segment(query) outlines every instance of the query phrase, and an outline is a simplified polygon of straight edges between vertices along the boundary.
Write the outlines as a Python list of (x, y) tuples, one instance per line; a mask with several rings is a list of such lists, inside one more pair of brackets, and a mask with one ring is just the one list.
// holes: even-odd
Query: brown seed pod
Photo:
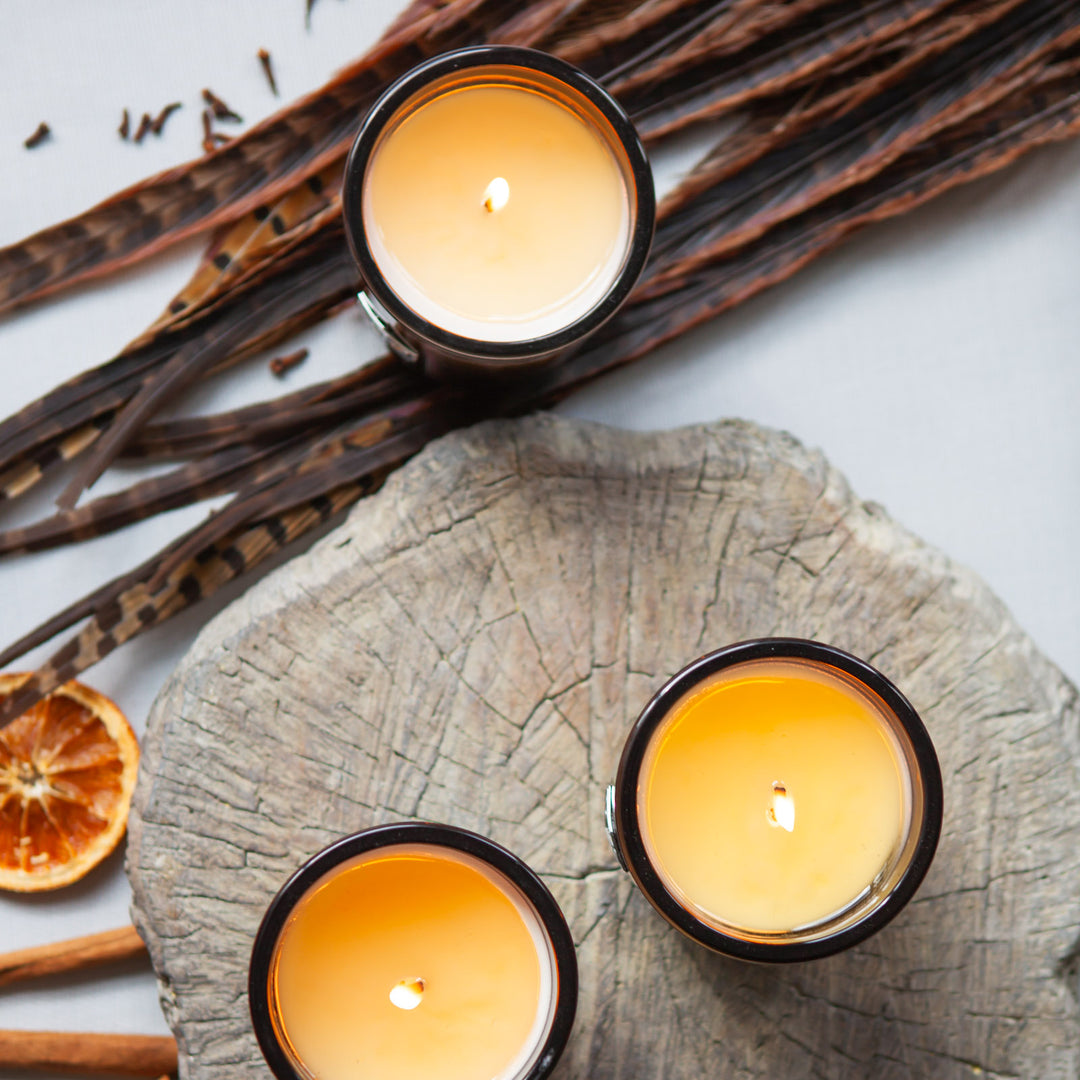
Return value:
[(150, 130), (154, 135), (160, 135), (170, 115), (182, 107), (181, 102), (173, 102), (166, 105), (156, 117), (151, 121)]
[(259, 48), (257, 55), (273, 94), (279, 97), (279, 93), (272, 65), (270, 53), (264, 48)]
[(25, 140), (23, 145), (27, 149), (33, 149), (42, 144), (51, 134), (51, 130), (48, 124), (42, 121), (34, 132)]
[(243, 123), (242, 117), (233, 110), (219, 97), (208, 88), (204, 88), (202, 92), (203, 99), (210, 108), (215, 119), (236, 123)]

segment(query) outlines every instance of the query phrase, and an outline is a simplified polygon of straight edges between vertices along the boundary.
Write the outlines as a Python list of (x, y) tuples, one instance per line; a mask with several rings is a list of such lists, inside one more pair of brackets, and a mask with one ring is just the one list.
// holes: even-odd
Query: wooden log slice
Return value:
[[(1080, 1064), (1076, 979), (1080, 876), (1077, 695), (980, 581), (858, 499), (824, 458), (785, 435), (735, 421), (659, 434), (637, 434), (546, 417), (484, 424), (434, 443), (312, 550), (256, 586), (208, 626), (162, 692), (150, 718), (127, 856), (138, 926), (149, 945), (186, 1078), (266, 1076), (248, 1021), (245, 981), (252, 936), (271, 896), (304, 859), (335, 838), (373, 824), (415, 818), (445, 821), (489, 834), (543, 874), (564, 909), (578, 944), (582, 991), (574, 1035), (556, 1076), (597, 1080), (764, 1078), (1076, 1078)], [(880, 934), (845, 954), (804, 965), (762, 968), (713, 956), (664, 924), (616, 867), (603, 830), (602, 798), (632, 720), (657, 686), (688, 660), (725, 643), (761, 635), (813, 636), (863, 656), (895, 680), (920, 711), (940, 751), (947, 809), (938, 856), (915, 901)]]

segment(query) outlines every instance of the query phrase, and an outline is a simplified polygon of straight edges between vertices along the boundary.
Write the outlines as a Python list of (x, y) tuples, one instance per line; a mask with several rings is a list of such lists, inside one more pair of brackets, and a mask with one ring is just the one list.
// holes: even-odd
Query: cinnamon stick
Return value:
[(175, 1074), (177, 1067), (177, 1046), (172, 1037), (116, 1034), (9, 1030), (0, 1030), (0, 1070), (21, 1069), (116, 1075), (130, 1077), (158, 1078), (166, 1074)]
[(47, 945), (18, 950), (0, 955), (0, 986), (30, 978), (91, 967), (104, 963), (127, 959), (146, 954), (145, 945), (132, 925), (122, 928), (62, 941)]

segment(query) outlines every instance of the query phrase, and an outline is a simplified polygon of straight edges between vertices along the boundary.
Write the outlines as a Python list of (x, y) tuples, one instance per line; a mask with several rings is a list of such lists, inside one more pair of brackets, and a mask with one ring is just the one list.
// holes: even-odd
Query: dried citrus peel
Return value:
[[(0, 889), (25, 892), (55, 889), (80, 879), (115, 849), (125, 830), (138, 767), (138, 745), (130, 725), (113, 702), (82, 684), (69, 682), (0, 731)], [(17, 689), (28, 675), (0, 675), (0, 699)]]

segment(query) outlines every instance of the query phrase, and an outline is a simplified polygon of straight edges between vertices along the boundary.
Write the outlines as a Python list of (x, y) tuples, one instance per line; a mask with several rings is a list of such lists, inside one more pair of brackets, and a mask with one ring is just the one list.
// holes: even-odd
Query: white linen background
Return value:
[[(1037, 152), (1003, 174), (953, 192), (908, 216), (864, 232), (786, 283), (568, 400), (559, 412), (631, 428), (658, 429), (734, 416), (785, 429), (831, 458), (862, 497), (882, 503), (901, 523), (983, 575), (1039, 645), (1076, 682), (1080, 677), (1080, 423), (1080, 143)], [(201, 137), (199, 92), (209, 85), (251, 123), (319, 84), (372, 43), (404, 0), (318, 0), (306, 33), (302, 0), (190, 0), (183, 4), (41, 0), (7, 7), (0, 57), (0, 246), (73, 214), (128, 184), (196, 155)], [(0, 414), (7, 415), (65, 378), (107, 359), (148, 324), (187, 278), (201, 246), (195, 241), (141, 266), (0, 321)], [(144, 558), (207, 512), (197, 505), (92, 543), (0, 564), (0, 642), (7, 643), (70, 601)], [(164, 1033), (152, 975), (143, 968), (0, 990), (0, 1027)], [(74, 887), (34, 898), (0, 894), (0, 952), (124, 924), (130, 899), (120, 852)], [(217, 603), (200, 607), (116, 654), (89, 672), (86, 680), (115, 699), (141, 734), (153, 695)], [(216, 409), (340, 374), (378, 351), (373, 334), (353, 313), (302, 336), (312, 356), (282, 384), (260, 364), (248, 364), (219, 390), (194, 396), (198, 407)], [(175, 99), (184, 102), (161, 136), (133, 146), (115, 136), (123, 106), (137, 119)], [(656, 155), (664, 186), (693, 160), (689, 146)], [(262, 46), (271, 51), (282, 98), (272, 98), (254, 54)], [(44, 118), (55, 131), (52, 140), (29, 153), (21, 143)], [(43, 513), (49, 501), (39, 496), (29, 508)]]

